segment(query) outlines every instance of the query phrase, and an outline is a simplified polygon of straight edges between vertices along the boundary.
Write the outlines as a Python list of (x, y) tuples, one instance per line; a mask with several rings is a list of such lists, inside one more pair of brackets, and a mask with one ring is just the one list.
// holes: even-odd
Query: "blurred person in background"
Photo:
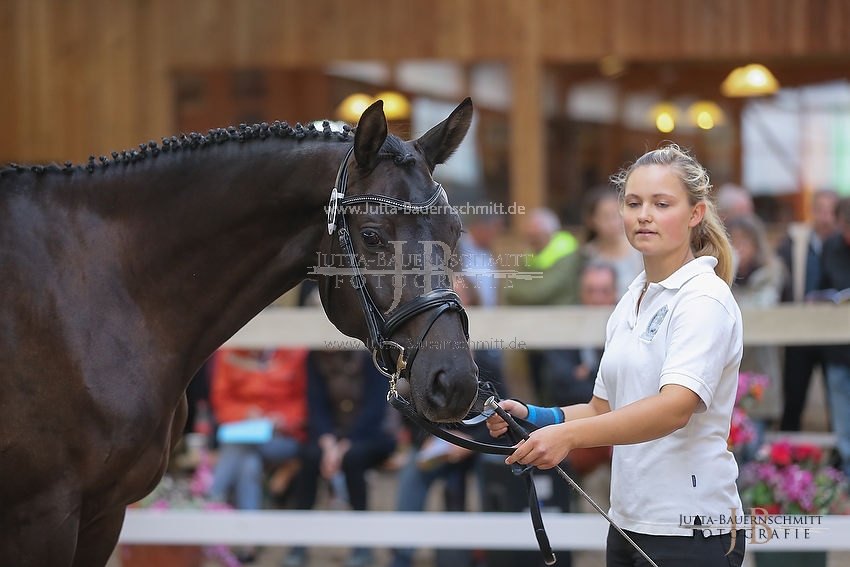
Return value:
[[(790, 224), (787, 234), (778, 247), (777, 254), (785, 266), (787, 275), (781, 298), (782, 302), (804, 303), (806, 295), (818, 289), (821, 273), (821, 259), (823, 243), (838, 231), (836, 216), (837, 192), (829, 190), (823, 190), (813, 193), (811, 203), (811, 222)], [(784, 431), (800, 431), (801, 419), (805, 406), (812, 375), (816, 368), (824, 372), (824, 345), (794, 345), (785, 347), (783, 374), (783, 390), (784, 404), (780, 427)]]
[(486, 307), (496, 306), (499, 302), (500, 280), (494, 276), (493, 270), (515, 268), (515, 266), (497, 266), (493, 251), (499, 237), (504, 233), (505, 223), (503, 216), (486, 209), (488, 205), (477, 205), (473, 214), (467, 215), (464, 219), (463, 231), (459, 240), (458, 247), (460, 266), (463, 271), (463, 280), (458, 282), (466, 289), (470, 289), (476, 296), (474, 304)]
[[(553, 405), (564, 406), (589, 402), (592, 397), (595, 380), (602, 354), (602, 346), (564, 349), (552, 353), (550, 360), (551, 364), (544, 371), (544, 381), (545, 399), (550, 400)], [(617, 283), (617, 272), (615, 266), (600, 260), (593, 260), (582, 268), (579, 278), (580, 305), (589, 306), (613, 307), (618, 300)]]
[[(825, 372), (832, 427), (837, 439), (837, 448), (841, 461), (842, 470), (850, 477), (850, 344), (825, 346)], [(850, 290), (850, 197), (844, 197), (837, 202), (836, 215), (839, 231), (824, 242), (821, 260), (821, 275), (819, 290)]]
[(586, 232), (584, 242), (580, 248), (583, 263), (601, 261), (613, 266), (616, 271), (616, 295), (615, 302), (625, 293), (635, 277), (643, 271), (643, 260), (639, 252), (630, 245), (623, 229), (621, 214), (621, 204), (614, 188), (609, 186), (593, 188), (584, 198), (583, 215)]
[[(429, 492), (437, 481), (443, 480), (443, 507), (445, 511), (465, 511), (467, 498), (467, 477), (475, 469), (479, 454), (426, 433), (414, 423), (405, 420), (405, 425), (410, 431), (411, 445), (406, 460), (399, 473), (396, 506), (397, 511), (412, 512), (424, 510)], [(502, 229), (504, 223), (496, 216), (476, 216), (466, 219), (465, 232), (460, 239), (458, 251), (460, 272), (456, 272), (454, 287), (464, 306), (496, 306), (495, 279), (489, 272), (497, 268), (490, 252), (492, 244)], [(472, 352), (479, 369), (479, 378), (493, 384), (500, 397), (508, 396), (503, 380), (501, 352), (497, 349), (481, 349)], [(470, 567), (473, 562), (473, 551), (464, 549), (436, 549), (435, 554), (435, 567)], [(453, 434), (489, 443), (489, 434), (485, 424), (481, 423), (474, 426), (452, 430)], [(391, 567), (412, 567), (416, 550), (410, 548), (394, 549)]]
[[(222, 348), (214, 356), (211, 373), (211, 399), (214, 418), (220, 426), (218, 431), (220, 441), (210, 494), (211, 500), (232, 501), (236, 508), (242, 510), (257, 510), (263, 508), (267, 467), (277, 467), (289, 474), (297, 468), (300, 445), (306, 439), (307, 395), (306, 349), (245, 350)], [(257, 554), (252, 547), (235, 551), (241, 562), (250, 564)], [(231, 438), (224, 438), (229, 426), (236, 432), (240, 425), (251, 423), (257, 425)]]
[[(570, 233), (562, 229), (560, 221), (555, 213), (547, 208), (538, 208), (528, 212), (523, 229), (524, 239), (528, 247), (520, 271), (524, 270), (541, 273), (540, 278), (526, 279), (512, 278), (506, 284), (504, 292), (504, 300), (507, 305), (525, 306), (574, 305), (578, 300), (578, 273), (582, 259), (578, 253), (579, 241)], [(526, 352), (530, 380), (540, 403), (545, 403), (541, 397), (543, 393), (543, 374), (552, 350), (530, 350)]]
[[(781, 293), (787, 277), (784, 266), (769, 244), (765, 227), (761, 220), (754, 215), (736, 217), (727, 221), (727, 227), (732, 245), (738, 256), (737, 270), (731, 289), (739, 307), (769, 308), (779, 304)], [(739, 372), (750, 372), (768, 376), (769, 382), (761, 399), (746, 410), (756, 429), (756, 437), (741, 456), (745, 461), (755, 456), (755, 452), (762, 443), (765, 431), (775, 428), (778, 424), (782, 413), (781, 378), (781, 348), (776, 345), (745, 345)]]
[(511, 305), (566, 305), (575, 304), (577, 300), (577, 266), (578, 258), (575, 254), (579, 247), (579, 243), (575, 236), (563, 229), (557, 215), (549, 208), (539, 208), (528, 212), (522, 234), (527, 247), (524, 263), (528, 270), (542, 272), (541, 278), (527, 280), (513, 279), (505, 291), (505, 302)]
[(724, 183), (717, 189), (716, 204), (718, 214), (724, 223), (730, 220), (738, 217), (755, 215), (755, 205), (751, 195), (745, 188), (733, 183)]
[[(301, 458), (302, 466), (295, 479), (295, 507), (300, 510), (311, 510), (315, 505), (320, 479), (327, 480), (339, 501), (345, 501), (355, 511), (367, 511), (369, 497), (366, 473), (386, 462), (396, 449), (398, 418), (387, 402), (388, 381), (374, 366), (367, 350), (341, 351), (311, 351), (307, 359), (308, 440), (302, 447)], [(366, 567), (375, 564), (372, 549), (356, 546), (345, 562), (345, 567)], [(296, 567), (307, 565), (307, 548), (295, 547), (283, 558), (282, 567)], [(301, 285), (301, 305), (319, 305), (319, 297), (315, 282), (308, 281)]]

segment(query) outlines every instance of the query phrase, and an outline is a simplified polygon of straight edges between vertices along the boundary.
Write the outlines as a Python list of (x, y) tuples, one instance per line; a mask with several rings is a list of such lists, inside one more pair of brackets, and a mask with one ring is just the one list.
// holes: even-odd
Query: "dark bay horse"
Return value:
[[(0, 263), (4, 280), (0, 290), (0, 566), (95, 567), (106, 564), (121, 530), (126, 506), (150, 492), (160, 479), (186, 418), (185, 388), (196, 371), (221, 344), (280, 295), (314, 272), (318, 256), (346, 256), (344, 238), (365, 265), (395, 249), (407, 256), (432, 254), (422, 242), (438, 242), (451, 250), (460, 234), (460, 222), (431, 174), (460, 144), (471, 122), (472, 104), (467, 98), (442, 122), (414, 141), (389, 136), (381, 102), (366, 110), (355, 130), (340, 131), (275, 123), (216, 130), (154, 142), (79, 166), (11, 167), (0, 171)], [(466, 344), (465, 314), (446, 285), (427, 292), (422, 285), (398, 285), (367, 273), (353, 286), (318, 274), (326, 314), (341, 331), (364, 341), (388, 374), (400, 374), (408, 383), (415, 410), (432, 421), (457, 421), (465, 415), (477, 393), (477, 371), (468, 349), (422, 349), (397, 357), (391, 346), (430, 342)], [(329, 220), (327, 203), (337, 178), (335, 205), (393, 203), (403, 210), (340, 210)], [(409, 206), (431, 202), (436, 208)]]

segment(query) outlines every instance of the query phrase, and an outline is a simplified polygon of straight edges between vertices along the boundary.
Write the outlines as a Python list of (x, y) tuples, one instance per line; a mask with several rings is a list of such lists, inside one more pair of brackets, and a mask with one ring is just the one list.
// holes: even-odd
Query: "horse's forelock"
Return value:
[(390, 133), (387, 137), (381, 149), (381, 154), (393, 160), (398, 165), (405, 166), (409, 166), (415, 163), (415, 157), (407, 148), (404, 141), (400, 138)]

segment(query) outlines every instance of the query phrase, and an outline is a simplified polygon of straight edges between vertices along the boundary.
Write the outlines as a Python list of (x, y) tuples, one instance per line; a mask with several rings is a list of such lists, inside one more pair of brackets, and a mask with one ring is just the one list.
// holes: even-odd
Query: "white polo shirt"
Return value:
[(663, 438), (639, 444), (616, 446), (613, 451), (610, 516), (624, 529), (651, 535), (691, 535), (693, 530), (679, 527), (681, 517), (704, 516), (718, 522), (721, 516), (729, 517), (732, 508), (742, 509), (736, 485), (738, 470), (734, 456), (727, 448), (731, 414), (736, 394), (738, 372), (743, 347), (741, 314), (728, 285), (714, 273), (715, 257), (705, 256), (689, 262), (660, 283), (651, 283), (637, 313), (636, 304), (646, 280), (645, 271), (636, 278), (609, 318), (606, 330), (606, 344), (593, 394), (607, 401), (613, 410), (655, 394), (666, 384), (679, 384), (695, 392), (702, 402), (686, 426)]

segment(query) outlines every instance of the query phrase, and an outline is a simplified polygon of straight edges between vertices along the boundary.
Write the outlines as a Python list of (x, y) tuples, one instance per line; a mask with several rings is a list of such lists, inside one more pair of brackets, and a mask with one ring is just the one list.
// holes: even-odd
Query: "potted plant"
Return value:
[[(815, 445), (793, 443), (787, 439), (761, 446), (754, 460), (743, 465), (739, 477), (739, 488), (744, 508), (749, 512), (759, 510), (771, 515), (812, 515), (847, 514), (850, 510), (847, 493), (847, 480), (842, 472), (829, 464), (827, 453)], [(756, 566), (787, 565), (826, 566), (826, 551), (820, 552), (786, 552), (755, 553)]]
[(769, 385), (770, 379), (766, 375), (749, 372), (740, 372), (738, 379), (738, 386), (731, 421), (730, 433), (728, 440), (729, 449), (735, 453), (739, 460), (747, 456), (747, 452), (758, 439), (758, 433), (752, 420), (749, 416), (749, 412), (753, 406), (762, 400), (765, 390)]

